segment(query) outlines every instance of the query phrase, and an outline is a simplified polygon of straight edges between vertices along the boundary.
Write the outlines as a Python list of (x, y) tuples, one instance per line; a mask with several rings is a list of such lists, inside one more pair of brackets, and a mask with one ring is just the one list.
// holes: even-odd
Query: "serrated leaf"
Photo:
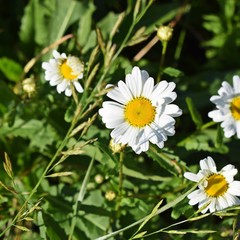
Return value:
[(209, 152), (213, 152), (226, 153), (228, 152), (228, 147), (225, 145), (221, 145), (221, 147), (215, 147), (215, 143), (217, 131), (212, 129), (206, 129), (196, 132), (185, 139), (179, 143), (178, 142), (178, 146), (180, 146), (184, 147), (188, 150), (196, 150), (200, 151), (201, 150)]
[(33, 119), (26, 122), (21, 119), (17, 119), (12, 127), (9, 127), (6, 122), (0, 129), (0, 135), (6, 136), (26, 138), (30, 140), (30, 146), (39, 148), (43, 152), (47, 145), (51, 145), (57, 138), (58, 140), (58, 136), (56, 133), (55, 129), (53, 129), (51, 125), (47, 124), (45, 124), (39, 120)]
[(13, 60), (6, 57), (2, 57), (1, 59), (0, 57), (0, 71), (4, 74), (7, 79), (15, 82), (19, 81), (21, 78), (22, 72), (23, 74), (23, 69), (21, 65)]

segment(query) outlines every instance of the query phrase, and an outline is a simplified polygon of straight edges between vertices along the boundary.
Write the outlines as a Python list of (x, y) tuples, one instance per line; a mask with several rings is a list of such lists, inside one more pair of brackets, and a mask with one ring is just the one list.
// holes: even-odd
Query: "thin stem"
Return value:
[(163, 68), (165, 60), (166, 53), (168, 42), (169, 41), (162, 41), (162, 49), (160, 62), (158, 75), (157, 77), (157, 81), (158, 83), (161, 79), (161, 76), (163, 72)]
[(120, 152), (119, 163), (119, 180), (118, 197), (116, 207), (116, 218), (119, 219), (121, 213), (120, 209), (123, 193), (123, 163), (124, 155), (123, 151)]
[(76, 224), (76, 220), (77, 214), (79, 207), (81, 204), (84, 198), (86, 190), (87, 184), (89, 180), (90, 175), (92, 167), (93, 167), (94, 159), (95, 158), (93, 158), (90, 163), (86, 174), (85, 175), (82, 185), (78, 194), (78, 196), (76, 202), (73, 207), (73, 215), (71, 223), (71, 227), (69, 235), (68, 240), (71, 240), (73, 236), (74, 231)]
[(142, 59), (143, 56), (147, 54), (150, 50), (159, 40), (159, 37), (158, 39), (157, 35), (144, 47), (134, 56), (133, 60), (137, 62), (138, 61), (141, 59)]

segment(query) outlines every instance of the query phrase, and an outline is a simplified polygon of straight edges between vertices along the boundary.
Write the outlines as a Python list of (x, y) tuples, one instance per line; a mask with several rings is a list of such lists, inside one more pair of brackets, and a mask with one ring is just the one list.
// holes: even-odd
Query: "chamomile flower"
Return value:
[(190, 199), (189, 204), (192, 205), (198, 204), (198, 209), (203, 208), (201, 212), (205, 214), (208, 210), (211, 212), (222, 210), (228, 207), (240, 204), (240, 199), (235, 196), (240, 196), (240, 181), (234, 181), (234, 177), (238, 171), (233, 165), (229, 164), (221, 169), (220, 171), (217, 171), (216, 165), (213, 159), (208, 156), (208, 157), (200, 161), (200, 166), (201, 170), (196, 174), (189, 172), (184, 173), (184, 177), (190, 180), (195, 182), (199, 182), (198, 189), (189, 194), (188, 197)]
[(105, 101), (99, 112), (107, 128), (112, 129), (111, 136), (115, 143), (128, 144), (137, 154), (149, 150), (149, 142), (157, 145), (158, 147), (163, 148), (164, 144), (168, 136), (173, 136), (175, 133), (175, 122), (174, 117), (179, 117), (182, 113), (178, 106), (171, 103), (176, 99), (177, 95), (173, 90), (176, 84), (172, 82), (162, 81), (154, 86), (154, 81), (145, 70), (141, 71), (138, 67), (134, 67), (131, 73), (126, 75), (125, 81), (119, 81), (117, 86), (113, 87), (106, 95), (114, 101)]
[(71, 83), (79, 93), (83, 92), (83, 89), (81, 85), (78, 81), (78, 79), (82, 79), (83, 77), (83, 72), (84, 68), (83, 64), (77, 57), (73, 56), (68, 56), (64, 53), (61, 54), (55, 50), (53, 52), (53, 56), (54, 58), (49, 60), (49, 62), (43, 62), (42, 64), (42, 68), (45, 69), (45, 79), (49, 82), (51, 86), (57, 86), (57, 89), (58, 93), (66, 92), (65, 93), (66, 96), (71, 96), (72, 94)]
[(210, 112), (209, 112), (208, 116), (213, 119), (214, 122), (222, 122), (221, 127), (223, 128), (225, 137), (229, 138), (236, 134), (239, 139), (240, 137), (240, 80), (239, 76), (234, 75), (236, 76), (233, 76), (233, 88), (228, 82), (224, 81), (221, 87), (218, 92), (219, 95), (212, 96), (210, 99), (216, 106), (217, 109)]

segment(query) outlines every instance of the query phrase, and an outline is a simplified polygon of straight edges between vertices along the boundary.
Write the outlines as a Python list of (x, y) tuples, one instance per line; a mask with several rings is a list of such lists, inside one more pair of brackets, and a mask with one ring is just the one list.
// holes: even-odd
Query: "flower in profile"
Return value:
[(189, 204), (192, 205), (198, 204), (198, 208), (202, 209), (201, 213), (205, 213), (209, 210), (211, 212), (222, 210), (228, 207), (240, 204), (240, 199), (235, 196), (240, 196), (240, 181), (234, 181), (234, 177), (238, 171), (233, 165), (229, 164), (221, 169), (220, 171), (217, 171), (216, 165), (213, 159), (208, 156), (208, 157), (200, 161), (201, 170), (196, 174), (189, 172), (184, 173), (184, 177), (192, 181), (199, 183), (198, 189), (189, 194), (188, 197), (190, 199)]
[(68, 56), (64, 53), (61, 54), (55, 50), (53, 52), (53, 56), (54, 58), (49, 60), (49, 62), (43, 62), (42, 64), (42, 68), (45, 69), (45, 79), (49, 82), (51, 86), (57, 86), (57, 89), (58, 93), (66, 92), (65, 93), (66, 96), (71, 96), (72, 94), (71, 83), (79, 93), (83, 92), (83, 89), (81, 85), (78, 81), (78, 79), (82, 79), (83, 77), (83, 72), (84, 68), (83, 64), (77, 57), (73, 56)]
[(111, 136), (115, 143), (128, 144), (137, 154), (149, 150), (149, 142), (155, 144), (159, 147), (162, 148), (168, 136), (173, 136), (175, 133), (175, 121), (173, 117), (179, 117), (182, 113), (178, 106), (171, 103), (176, 99), (177, 95), (173, 90), (175, 87), (175, 83), (171, 82), (169, 83), (164, 80), (154, 86), (154, 81), (145, 70), (141, 71), (138, 67), (134, 67), (131, 74), (127, 74), (126, 77), (125, 82), (119, 81), (117, 86), (113, 87), (106, 95), (114, 101), (105, 101), (102, 108), (98, 111), (107, 128), (112, 129)]
[(239, 139), (240, 137), (240, 80), (239, 76), (235, 75), (234, 77), (233, 75), (233, 88), (228, 82), (224, 81), (221, 87), (218, 92), (219, 95), (212, 96), (210, 99), (216, 106), (217, 109), (210, 112), (209, 112), (208, 116), (213, 119), (214, 122), (222, 122), (221, 127), (223, 128), (225, 137), (229, 138), (236, 134)]

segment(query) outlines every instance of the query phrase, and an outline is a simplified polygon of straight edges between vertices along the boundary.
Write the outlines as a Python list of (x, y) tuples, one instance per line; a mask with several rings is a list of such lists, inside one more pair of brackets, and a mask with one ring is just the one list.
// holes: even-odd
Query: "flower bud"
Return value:
[(157, 35), (161, 42), (162, 41), (168, 41), (172, 38), (173, 32), (173, 28), (172, 28), (168, 26), (160, 26), (157, 31)]
[(94, 179), (97, 184), (101, 184), (102, 183), (104, 179), (102, 175), (101, 174), (97, 174), (94, 178)]
[(28, 97), (32, 97), (31, 96), (36, 90), (36, 84), (33, 78), (31, 77), (29, 78), (28, 78), (24, 80), (23, 79), (22, 85), (23, 91), (27, 93)]
[(111, 139), (110, 142), (109, 146), (113, 153), (118, 153), (122, 151), (124, 150), (122, 149), (124, 149), (126, 145), (124, 144), (119, 143), (115, 143), (113, 139)]
[(115, 199), (116, 195), (116, 193), (114, 191), (110, 190), (105, 193), (105, 198), (109, 201), (113, 201)]

